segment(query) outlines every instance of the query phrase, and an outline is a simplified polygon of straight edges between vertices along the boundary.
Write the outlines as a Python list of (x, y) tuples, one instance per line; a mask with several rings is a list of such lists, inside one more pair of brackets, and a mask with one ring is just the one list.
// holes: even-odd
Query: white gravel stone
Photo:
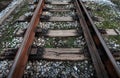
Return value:
[[(26, 67), (26, 71), (25, 72), (27, 71), (29, 75), (28, 77), (33, 76), (39, 77), (43, 77), (47, 78), (49, 77), (56, 78), (58, 77), (67, 78), (71, 76), (76, 76), (78, 78), (90, 78), (94, 77), (94, 71), (95, 73), (93, 66), (89, 60), (87, 64), (86, 65), (85, 61), (81, 62), (68, 62), (70, 61), (66, 62), (62, 62), (60, 61), (58, 62), (46, 61), (40, 60), (42, 61), (38, 61), (36, 62), (34, 61), (35, 62), (33, 66), (33, 63), (28, 71)], [(29, 63), (31, 63), (32, 62), (28, 62), (28, 63), (28, 65), (30, 65)], [(39, 63), (38, 62), (39, 62), (40, 65), (35, 65)], [(90, 67), (91, 66), (93, 67)]]

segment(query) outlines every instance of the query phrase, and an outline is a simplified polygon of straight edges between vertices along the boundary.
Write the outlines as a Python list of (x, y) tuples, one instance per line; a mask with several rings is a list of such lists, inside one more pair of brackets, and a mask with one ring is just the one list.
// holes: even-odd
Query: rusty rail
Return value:
[(108, 76), (103, 64), (101, 59), (98, 53), (98, 51), (94, 42), (92, 38), (92, 36), (89, 29), (85, 19), (84, 16), (84, 15), (79, 2), (80, 1), (76, 0), (75, 4), (76, 4), (77, 9), (78, 7), (77, 11), (79, 16), (80, 25), (81, 24), (85, 39), (86, 39), (87, 44), (91, 57), (92, 60), (95, 68), (96, 69), (96, 73), (98, 78), (108, 78)]
[(42, 9), (44, 5), (44, 0), (40, 0), (35, 11), (33, 16), (28, 27), (29, 27), (26, 32), (25, 37), (24, 35), (24, 39), (21, 45), (21, 47), (20, 47), (14, 60), (14, 62), (9, 73), (8, 78), (22, 78), (22, 77), (24, 70), (25, 67), (29, 56), (29, 50), (34, 38), (35, 33), (35, 29), (39, 21), (39, 18), (42, 12)]
[[(97, 49), (100, 51), (98, 52), (102, 61), (104, 65), (108, 75), (109, 75), (109, 78), (120, 78), (120, 70), (113, 56), (105, 43), (100, 33), (95, 25), (94, 25), (92, 20), (88, 13), (81, 0), (77, 0), (79, 4), (79, 8), (80, 7), (84, 17), (84, 21), (85, 19), (86, 23), (88, 26), (87, 28), (89, 28), (91, 34)], [(95, 57), (94, 59), (96, 59)], [(84, 29), (84, 26), (83, 27)]]
[[(75, 0), (74, 3), (75, 3), (79, 18), (79, 21), (82, 27), (83, 31), (88, 47), (89, 53), (90, 51), (91, 58), (93, 62), (94, 66), (95, 67), (98, 78), (120, 78), (120, 72), (119, 68), (116, 63), (115, 60), (112, 55), (110, 51), (106, 45), (100, 34), (100, 33), (96, 27), (95, 27), (82, 2), (80, 1), (82, 0)], [(32, 43), (34, 39), (35, 33), (35, 31), (36, 27), (40, 20), (40, 15), (42, 14), (42, 10), (44, 5), (44, 0), (39, 0), (39, 2), (32, 18), (28, 27), (29, 27), (26, 32), (24, 38), (23, 42), (22, 42), (21, 46), (18, 51), (14, 60), (13, 66), (12, 66), (8, 76), (8, 78), (22, 78), (26, 64), (28, 60), (31, 48)]]

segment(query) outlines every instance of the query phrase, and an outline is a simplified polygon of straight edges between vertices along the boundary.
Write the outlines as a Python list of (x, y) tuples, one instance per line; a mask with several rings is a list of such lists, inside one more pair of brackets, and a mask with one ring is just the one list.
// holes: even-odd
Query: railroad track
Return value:
[[(24, 72), (27, 70), (28, 66), (26, 68), (26, 65), (28, 65), (30, 61), (34, 61), (38, 60), (39, 61), (43, 60), (52, 61), (74, 61), (79, 63), (82, 61), (86, 60), (91, 62), (93, 66), (95, 71), (94, 76), (95, 77), (100, 78), (120, 78), (120, 72), (119, 67), (116, 63), (116, 60), (120, 60), (118, 59), (120, 58), (115, 56), (120, 53), (115, 52), (117, 53), (116, 54), (111, 52), (106, 45), (99, 31), (94, 25), (88, 13), (83, 4), (80, 0), (70, 1), (51, 1), (40, 0), (40, 1), (35, 3), (35, 5), (37, 5), (35, 10), (34, 13), (31, 13), (32, 16), (27, 17), (27, 18), (23, 16), (22, 20), (18, 18), (18, 22), (25, 21), (25, 20), (29, 22), (28, 28), (20, 30), (18, 30), (16, 34), (15, 32), (15, 37), (23, 37), (23, 40), (19, 48), (9, 48), (5, 49), (3, 54), (1, 56), (1, 61), (6, 59), (13, 60), (14, 58), (14, 62), (9, 73), (7, 77), (10, 78), (20, 78), (25, 77), (29, 78), (31, 76), (29, 76)], [(74, 74), (72, 74), (74, 78), (78, 77)], [(88, 78), (94, 77), (92, 76), (92, 75), (88, 76)]]

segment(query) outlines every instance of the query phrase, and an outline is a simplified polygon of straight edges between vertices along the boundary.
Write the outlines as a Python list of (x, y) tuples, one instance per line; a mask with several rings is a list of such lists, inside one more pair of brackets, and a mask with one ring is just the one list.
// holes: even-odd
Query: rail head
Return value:
[[(35, 11), (29, 25), (24, 37), (23, 41), (20, 48), (19, 49), (14, 60), (14, 62), (9, 73), (8, 78), (22, 78), (23, 73), (26, 66), (26, 64), (28, 60), (29, 54), (29, 50), (31, 49), (30, 46), (31, 46), (34, 39), (35, 33), (35, 29), (40, 20), (40, 15), (41, 15), (45, 0), (39, 0), (39, 2)], [(101, 43), (101, 44), (106, 52), (106, 54), (108, 54), (108, 56), (113, 65), (116, 69), (118, 72), (119, 75), (119, 70), (117, 70), (117, 65), (116, 67), (115, 61), (112, 55), (108, 53), (111, 53), (110, 52), (108, 48), (107, 47), (104, 47), (105, 46), (107, 46), (106, 45), (101, 36), (99, 32), (95, 26), (94, 25), (92, 21), (92, 20), (88, 14), (86, 9), (84, 8), (86, 7), (82, 7), (82, 8), (84, 11), (88, 19), (89, 20), (91, 25), (92, 25), (93, 30), (97, 32), (96, 33), (98, 36), (98, 38)], [(98, 70), (99, 78), (107, 78), (106, 73), (105, 75), (103, 71), (101, 71), (99, 72)], [(93, 49), (94, 50), (90, 49), (91, 51), (91, 55), (93, 51), (95, 52), (97, 51), (95, 46), (95, 48), (92, 47), (92, 45), (96, 45), (93, 43), (91, 43), (87, 42), (89, 43), (91, 48), (93, 48)], [(97, 62), (95, 63), (98, 63), (98, 67), (103, 69), (105, 68), (100, 67), (99, 63), (98, 62), (98, 60), (94, 60)], [(81, 1), (82, 0), (75, 0), (80, 2), (82, 6), (84, 6)], [(103, 76), (100, 76), (101, 72)], [(86, 37), (88, 36), (85, 37), (87, 38), (90, 36)], [(92, 39), (91, 36), (90, 38)], [(93, 54), (96, 55), (98, 54)]]
[(88, 26), (89, 26), (87, 23), (86, 19), (85, 21), (84, 10), (82, 10), (82, 6), (80, 5), (83, 3), (79, 3), (79, 0), (74, 0), (77, 2), (75, 4), (78, 9), (77, 10), (78, 14), (80, 17), (79, 18), (80, 24), (81, 24), (85, 39), (87, 43), (88, 48), (90, 53), (91, 58), (95, 68), (96, 72), (98, 78), (108, 78), (108, 76), (104, 66), (100, 57), (96, 46), (92, 37), (92, 34), (90, 33), (91, 31)]
[[(116, 75), (120, 78), (120, 71), (119, 67), (116, 62), (114, 58), (109, 49), (105, 43), (105, 42), (102, 37), (96, 26), (94, 24), (86, 9), (81, 0), (79, 0), (80, 4), (81, 4), (82, 8), (84, 11), (86, 15), (85, 15), (89, 21), (87, 21), (88, 25), (90, 25), (90, 29), (91, 28), (97, 33), (93, 33), (97, 35), (97, 37), (95, 41), (97, 42), (98, 41), (101, 43), (97, 43), (98, 47), (100, 48), (100, 47), (104, 50), (104, 54), (106, 54), (108, 59), (109, 59), (109, 63), (110, 63), (112, 68), (115, 68), (111, 70), (114, 70), (112, 71), (110, 70), (109, 65), (107, 69), (110, 71), (111, 71), (111, 74), (112, 72), (117, 74)], [(114, 78), (116, 77), (114, 76), (113, 76)], [(94, 37), (94, 39), (95, 39), (95, 38)], [(101, 56), (101, 58), (102, 58), (102, 57)], [(114, 71), (115, 72), (113, 72), (113, 71)]]
[(39, 0), (39, 2), (36, 9), (30, 22), (28, 26), (28, 28), (26, 32), (22, 43), (18, 51), (14, 60), (14, 62), (11, 68), (7, 78), (22, 78), (22, 77), (24, 70), (25, 67), (29, 56), (29, 50), (34, 38), (35, 33), (35, 29), (40, 19), (39, 18), (42, 12), (42, 9), (44, 5), (44, 0)]

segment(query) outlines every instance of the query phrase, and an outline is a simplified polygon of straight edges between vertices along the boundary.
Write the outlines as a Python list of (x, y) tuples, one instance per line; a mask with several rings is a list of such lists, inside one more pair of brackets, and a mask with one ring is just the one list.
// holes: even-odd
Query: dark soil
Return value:
[(0, 0), (0, 11), (1, 11), (7, 7), (8, 5), (8, 3), (9, 5), (12, 0)]

